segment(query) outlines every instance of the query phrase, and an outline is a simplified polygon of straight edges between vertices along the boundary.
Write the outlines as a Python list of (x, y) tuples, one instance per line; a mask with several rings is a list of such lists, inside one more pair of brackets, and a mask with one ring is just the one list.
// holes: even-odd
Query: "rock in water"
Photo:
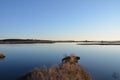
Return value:
[(5, 57), (6, 56), (2, 53), (0, 53), (0, 59), (4, 59)]
[(70, 56), (65, 57), (62, 59), (62, 63), (72, 63), (70, 64), (74, 63), (78, 63), (78, 61), (80, 58), (80, 57), (72, 55)]

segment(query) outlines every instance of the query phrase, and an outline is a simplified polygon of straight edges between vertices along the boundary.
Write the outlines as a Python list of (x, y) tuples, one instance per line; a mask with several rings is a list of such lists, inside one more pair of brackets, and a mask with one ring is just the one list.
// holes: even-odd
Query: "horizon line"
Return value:
[(120, 40), (87, 40), (89, 39), (79, 40), (67, 39), (64, 40), (62, 39), (57, 40), (53, 39), (41, 39), (29, 38), (3, 38), (5, 39), (0, 39), (1, 40), (8, 40), (6, 39), (10, 40), (8, 39), (13, 39), (26, 40), (45, 40), (58, 41), (120, 41)]

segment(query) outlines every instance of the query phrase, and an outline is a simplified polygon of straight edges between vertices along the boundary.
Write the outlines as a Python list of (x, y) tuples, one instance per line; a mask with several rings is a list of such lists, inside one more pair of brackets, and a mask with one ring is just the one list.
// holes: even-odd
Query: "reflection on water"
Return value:
[(114, 72), (112, 76), (114, 80), (119, 80), (119, 75), (120, 77), (119, 73), (115, 72)]
[(107, 46), (103, 46), (91, 45), (93, 46), (87, 45), (82, 45), (68, 44), (64, 44), (60, 43), (62, 44), (8, 44), (10, 45), (3, 44), (5, 45), (0, 45), (0, 52), (4, 52), (5, 53), (7, 57), (5, 59), (1, 60), (0, 61), (0, 80), (14, 80), (18, 77), (30, 71), (36, 67), (41, 67), (42, 65), (46, 65), (49, 67), (54, 64), (59, 64), (61, 63), (61, 59), (66, 55), (74, 54), (81, 57), (81, 59), (79, 62), (89, 73), (92, 76), (93, 80), (118, 80), (120, 79), (119, 77), (120, 75), (117, 73), (120, 73), (120, 46), (110, 46), (112, 45)]
[(2, 57), (1, 59), (0, 57), (0, 60), (4, 60), (5, 58), (6, 57)]

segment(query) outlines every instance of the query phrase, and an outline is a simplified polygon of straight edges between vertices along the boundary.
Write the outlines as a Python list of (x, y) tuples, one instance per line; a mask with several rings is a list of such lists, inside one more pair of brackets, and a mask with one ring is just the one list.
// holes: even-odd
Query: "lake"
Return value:
[(51, 65), (58, 64), (58, 66), (61, 62), (61, 59), (66, 55), (75, 54), (73, 55), (79, 56), (82, 58), (79, 60), (79, 64), (85, 68), (88, 73), (89, 73), (93, 80), (120, 80), (120, 46), (118, 45), (111, 45), (107, 46), (103, 45), (76, 45), (76, 43), (57, 43), (55, 44), (0, 44), (0, 53), (5, 53), (6, 57), (5, 59), (1, 60), (0, 61), (0, 80), (14, 80), (19, 77), (32, 70), (36, 68), (40, 68), (44, 65), (46, 65), (48, 67), (53, 66)]

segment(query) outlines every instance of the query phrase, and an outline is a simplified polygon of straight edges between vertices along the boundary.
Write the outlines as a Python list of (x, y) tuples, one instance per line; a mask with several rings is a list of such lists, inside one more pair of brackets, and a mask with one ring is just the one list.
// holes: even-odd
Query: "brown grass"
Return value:
[(62, 64), (58, 66), (56, 65), (55, 65), (48, 69), (45, 67), (40, 68), (42, 69), (36, 69), (31, 72), (30, 72), (27, 74), (17, 79), (18, 80), (91, 80), (90, 76), (88, 74), (83, 67), (82, 68), (79, 64), (75, 63), (74, 64), (68, 63), (62, 63)]

